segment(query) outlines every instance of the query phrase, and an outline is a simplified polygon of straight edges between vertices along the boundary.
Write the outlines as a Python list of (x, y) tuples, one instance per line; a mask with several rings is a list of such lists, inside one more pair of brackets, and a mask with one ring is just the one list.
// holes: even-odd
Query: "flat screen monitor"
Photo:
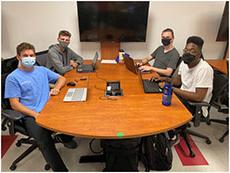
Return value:
[(229, 2), (227, 2), (226, 1), (224, 10), (220, 24), (218, 33), (216, 41), (228, 41), (229, 37)]
[(146, 38), (146, 34), (148, 15), (149, 5), (149, 1), (140, 1), (142, 2), (134, 1), (135, 2), (129, 1), (124, 2), (122, 1), (82, 1), (77, 3), (80, 38), (80, 41), (90, 42), (105, 41), (128, 42), (145, 42)]

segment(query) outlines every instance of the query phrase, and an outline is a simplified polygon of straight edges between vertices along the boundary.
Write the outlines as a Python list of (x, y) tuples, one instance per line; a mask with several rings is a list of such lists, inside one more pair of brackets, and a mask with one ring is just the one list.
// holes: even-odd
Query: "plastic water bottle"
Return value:
[(123, 57), (124, 51), (125, 50), (121, 49), (119, 51), (119, 62), (123, 62)]
[(171, 105), (172, 93), (172, 84), (170, 83), (166, 83), (166, 81), (163, 89), (162, 104), (166, 106), (170, 106)]

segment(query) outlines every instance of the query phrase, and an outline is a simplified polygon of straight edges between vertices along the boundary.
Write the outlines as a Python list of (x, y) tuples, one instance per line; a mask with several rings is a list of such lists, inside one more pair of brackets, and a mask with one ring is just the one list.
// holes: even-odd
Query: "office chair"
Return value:
[[(217, 109), (217, 111), (225, 114), (229, 114), (229, 101), (228, 103), (229, 97), (229, 80), (227, 76), (219, 72), (218, 76), (219, 83), (216, 83), (219, 85), (215, 87), (218, 91), (219, 93), (219, 97), (213, 98), (214, 99), (210, 102), (211, 106), (212, 106)], [(214, 119), (209, 119), (207, 123), (209, 125), (212, 123), (210, 122), (214, 122), (227, 125), (227, 129), (225, 133), (219, 138), (219, 141), (223, 143), (224, 142), (224, 138), (229, 134), (229, 117), (226, 117), (226, 120)]]
[[(215, 101), (222, 97), (222, 94), (225, 89), (228, 85), (228, 79), (227, 79), (219, 72), (215, 70), (214, 71), (214, 75), (213, 86), (212, 97), (210, 103), (203, 102), (199, 103), (195, 102), (189, 102), (189, 104), (195, 107), (195, 112), (193, 115), (193, 119), (192, 119), (194, 127), (197, 127), (201, 124), (199, 123), (205, 121), (203, 122), (209, 123), (210, 111), (211, 106), (215, 105)], [(187, 128), (190, 127), (190, 124), (187, 124), (187, 126), (184, 126), (178, 130), (181, 132), (179, 132), (184, 139), (189, 150), (190, 154), (188, 154), (192, 157), (195, 157), (195, 153), (193, 152), (187, 135), (189, 134), (205, 139), (207, 144), (211, 144), (211, 140), (206, 136), (197, 132), (196, 132), (189, 129)], [(203, 118), (202, 109), (203, 106), (207, 106), (208, 108), (208, 114), (207, 118)]]
[(44, 50), (46, 51), (37, 52), (36, 55), (36, 65), (43, 66), (47, 67), (48, 55), (48, 50)]

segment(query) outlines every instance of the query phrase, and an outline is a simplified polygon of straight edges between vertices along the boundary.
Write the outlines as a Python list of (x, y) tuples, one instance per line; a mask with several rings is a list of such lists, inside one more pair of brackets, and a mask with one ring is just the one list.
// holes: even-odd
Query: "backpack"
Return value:
[(168, 140), (165, 135), (164, 133), (163, 133), (155, 135), (142, 138), (142, 144), (144, 144), (144, 147), (143, 145), (144, 152), (143, 152), (146, 158), (147, 162), (147, 170), (170, 170), (172, 166), (172, 161), (173, 157), (171, 147)]
[(138, 154), (139, 150), (140, 140), (139, 138), (134, 138), (136, 139), (123, 139), (117, 140), (119, 139), (113, 140), (103, 140), (103, 144), (102, 146), (104, 150), (105, 156), (105, 163), (106, 165), (104, 170), (102, 170), (108, 172), (110, 171), (114, 171), (119, 172), (117, 171), (129, 172), (127, 171), (137, 172), (138, 170)]

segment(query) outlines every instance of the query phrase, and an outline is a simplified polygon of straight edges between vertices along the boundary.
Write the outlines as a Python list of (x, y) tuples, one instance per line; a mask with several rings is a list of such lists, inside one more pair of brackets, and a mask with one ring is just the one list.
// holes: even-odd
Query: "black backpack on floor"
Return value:
[(140, 138), (136, 138), (134, 139), (130, 139), (110, 140), (103, 140), (102, 142), (102, 146), (104, 150), (105, 154), (105, 159), (106, 165), (104, 170), (102, 170), (108, 172), (110, 171), (114, 171), (119, 172), (117, 171), (128, 172), (128, 171), (137, 172), (138, 170), (138, 155), (140, 140)]
[(147, 162), (147, 170), (160, 170), (158, 171), (170, 170), (172, 166), (172, 161), (173, 157), (171, 147), (168, 140), (163, 132), (161, 134), (150, 136), (142, 138), (143, 149), (144, 151), (143, 152), (146, 158)]

